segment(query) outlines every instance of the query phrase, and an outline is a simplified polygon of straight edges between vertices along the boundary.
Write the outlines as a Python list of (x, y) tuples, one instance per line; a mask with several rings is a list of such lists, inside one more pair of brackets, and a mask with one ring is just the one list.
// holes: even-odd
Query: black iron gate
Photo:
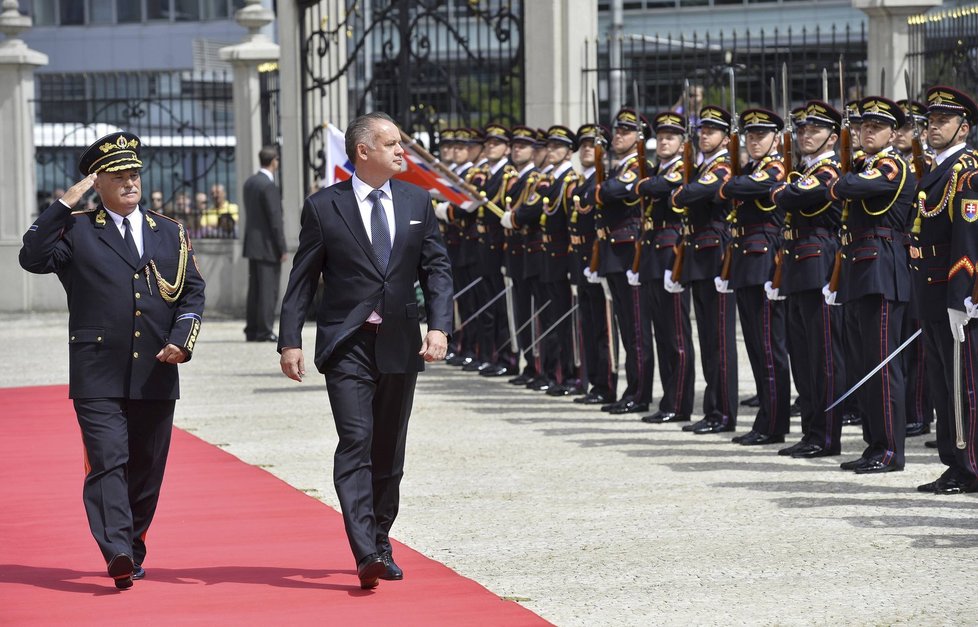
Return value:
[(328, 122), (342, 129), (353, 116), (378, 109), (392, 115), (402, 127), (428, 143), (435, 143), (442, 128), (480, 126), (493, 120), (509, 124), (522, 122), (524, 110), (523, 0), (315, 0), (298, 0), (300, 10), (302, 109), (304, 148), (304, 179), (307, 189), (324, 176)]

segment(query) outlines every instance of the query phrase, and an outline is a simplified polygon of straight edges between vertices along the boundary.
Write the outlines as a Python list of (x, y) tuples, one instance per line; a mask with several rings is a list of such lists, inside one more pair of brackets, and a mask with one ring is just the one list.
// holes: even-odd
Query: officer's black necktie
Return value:
[(138, 264), (140, 257), (134, 238), (132, 234), (131, 225), (127, 217), (123, 217), (124, 235), (124, 239), (132, 259), (133, 263)]
[(389, 224), (381, 199), (385, 195), (383, 191), (374, 189), (368, 196), (372, 203), (371, 222), (372, 245), (378, 262), (381, 269), (386, 271), (391, 253), (391, 240)]

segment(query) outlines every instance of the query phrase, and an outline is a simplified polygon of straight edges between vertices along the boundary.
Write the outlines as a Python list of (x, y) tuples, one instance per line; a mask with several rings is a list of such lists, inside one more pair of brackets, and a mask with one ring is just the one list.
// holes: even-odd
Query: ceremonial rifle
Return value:
[[(730, 107), (731, 119), (731, 130), (728, 145), (728, 151), (731, 162), (731, 176), (737, 176), (741, 175), (739, 127), (739, 120), (736, 113), (736, 97), (734, 67), (728, 67), (729, 79)], [(732, 257), (732, 245), (728, 245), (723, 257), (720, 275), (721, 280), (729, 280)]]
[[(789, 109), (788, 83), (787, 76), (787, 64), (783, 62), (781, 79), (782, 95), (782, 114), (784, 125), (781, 135), (783, 153), (782, 157), (785, 168), (787, 180), (793, 169), (793, 147), (792, 143), (793, 123)], [(777, 250), (775, 257), (775, 268), (772, 280), (772, 288), (780, 289), (783, 272), (783, 246)]]
[[(689, 110), (690, 102), (690, 87), (689, 80), (685, 78), (683, 93), (683, 110), (686, 117), (685, 134), (685, 140), (683, 146), (683, 184), (687, 185), (691, 182), (694, 163), (694, 154), (692, 140), (692, 130), (691, 115)], [(674, 262), (672, 270), (672, 280), (678, 283), (680, 280), (684, 262), (685, 247), (682, 232), (674, 249)], [(685, 227), (685, 213), (682, 225)]]
[[(592, 99), (593, 113), (596, 129), (595, 145), (594, 149), (595, 167), (595, 199), (592, 211), (597, 211), (597, 190), (605, 180), (606, 176), (604, 157), (605, 150), (604, 143), (604, 139), (598, 119), (599, 118), (596, 91), (592, 90)], [(600, 239), (596, 236), (592, 246), (589, 268), (590, 272), (597, 273), (600, 263)]]
[(904, 75), (907, 95), (908, 113), (913, 129), (913, 134), (911, 146), (912, 156), (912, 165), (916, 178), (921, 178), (926, 170), (926, 165), (923, 154), (922, 143), (920, 137), (920, 128), (913, 114), (913, 106), (911, 98), (911, 81), (909, 73), (906, 69)]
[[(953, 354), (954, 364), (953, 369), (954, 383), (953, 387), (954, 399), (955, 445), (957, 449), (962, 450), (966, 449), (965, 432), (963, 422), (962, 392), (961, 388), (962, 380), (962, 365), (961, 346), (962, 342), (958, 342), (956, 338), (953, 338)], [(973, 285), (971, 296), (972, 302), (978, 302), (978, 280)]]
[[(838, 64), (842, 121), (839, 144), (840, 171), (844, 175), (851, 171), (852, 163), (852, 154), (851, 131), (848, 107), (845, 105), (844, 72), (843, 56), (840, 55)], [(842, 248), (841, 243), (835, 254), (834, 263), (829, 283), (829, 291), (837, 292), (841, 276), (842, 260)], [(841, 229), (845, 230), (844, 220)]]
[(639, 168), (638, 179), (635, 184), (635, 191), (639, 198), (640, 214), (640, 230), (635, 242), (635, 249), (632, 266), (632, 272), (637, 274), (639, 270), (645, 231), (646, 209), (644, 197), (638, 191), (638, 184), (648, 176), (648, 164), (646, 154), (646, 139), (643, 126), (641, 112), (639, 111), (637, 82), (633, 80), (633, 97), (636, 109), (638, 129), (638, 135), (637, 156)]

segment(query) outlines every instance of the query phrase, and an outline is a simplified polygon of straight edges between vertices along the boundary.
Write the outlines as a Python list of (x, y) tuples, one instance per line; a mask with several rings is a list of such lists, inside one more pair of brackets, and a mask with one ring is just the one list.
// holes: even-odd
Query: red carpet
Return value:
[(360, 591), (339, 513), (268, 474), (180, 430), (175, 430), (159, 511), (148, 538), (147, 578), (126, 591), (116, 591), (101, 564), (101, 556), (88, 530), (81, 499), (83, 472), (82, 445), (66, 386), (0, 389), (0, 624), (80, 625), (113, 622), (160, 624), (273, 625), (289, 623), (324, 625), (535, 625), (547, 623), (514, 602), (502, 600), (478, 584), (396, 542), (393, 553), (407, 576), (400, 582), (382, 582), (375, 591)]

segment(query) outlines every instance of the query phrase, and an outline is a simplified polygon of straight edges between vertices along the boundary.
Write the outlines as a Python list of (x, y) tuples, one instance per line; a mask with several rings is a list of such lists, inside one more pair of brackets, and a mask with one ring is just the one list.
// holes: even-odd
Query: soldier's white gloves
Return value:
[(626, 269), (626, 275), (629, 286), (638, 287), (642, 284), (639, 279), (639, 274), (634, 272), (630, 269)]
[(448, 209), (451, 203), (445, 202), (440, 202), (435, 205), (434, 210), (437, 218), (444, 222), (448, 222)]
[(969, 296), (964, 300), (965, 310), (969, 318), (978, 318), (978, 305), (974, 304), (970, 296)]
[(764, 285), (764, 289), (768, 300), (773, 301), (779, 301), (787, 299), (785, 296), (781, 296), (778, 288), (774, 288), (772, 281), (767, 281)]
[(728, 294), (734, 292), (728, 286), (728, 280), (723, 280), (718, 276), (714, 278), (715, 287), (717, 292), (723, 294)]
[(588, 266), (583, 269), (583, 273), (587, 281), (592, 284), (600, 284), (601, 280), (597, 272), (592, 272)]
[(672, 280), (672, 271), (668, 269), (664, 271), (664, 289), (669, 293), (676, 294), (685, 290), (681, 283), (676, 282)]
[(836, 301), (837, 292), (829, 290), (829, 284), (825, 284), (822, 289), (822, 293), (826, 304), (833, 306), (839, 305)]
[(964, 342), (965, 338), (964, 328), (970, 320), (968, 314), (959, 310), (948, 308), (947, 311), (952, 335), (957, 343)]

